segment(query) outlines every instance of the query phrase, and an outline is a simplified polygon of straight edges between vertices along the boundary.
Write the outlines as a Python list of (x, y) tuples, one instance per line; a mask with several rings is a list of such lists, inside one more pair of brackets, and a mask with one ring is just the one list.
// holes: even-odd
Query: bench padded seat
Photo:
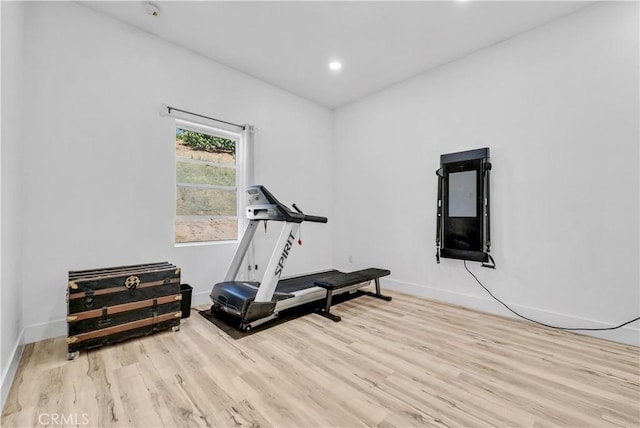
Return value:
[(347, 273), (332, 274), (326, 277), (319, 278), (314, 281), (314, 285), (330, 290), (334, 290), (346, 287), (367, 281), (390, 275), (390, 271), (385, 269), (371, 268), (361, 270)]

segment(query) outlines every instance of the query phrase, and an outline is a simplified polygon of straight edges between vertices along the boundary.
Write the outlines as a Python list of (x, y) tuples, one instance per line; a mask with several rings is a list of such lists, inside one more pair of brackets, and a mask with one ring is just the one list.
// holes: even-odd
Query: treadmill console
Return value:
[[(279, 202), (262, 186), (252, 186), (247, 189), (247, 196), (248, 196), (246, 212), (246, 218), (249, 220), (264, 220), (285, 221), (285, 216)], [(271, 198), (267, 197), (268, 194)]]
[(248, 202), (247, 200), (246, 217), (249, 220), (265, 220), (282, 221), (296, 223), (301, 223), (304, 221), (323, 223), (327, 223), (327, 218), (319, 216), (307, 215), (298, 209), (294, 203), (293, 206), (297, 212), (292, 211), (286, 206), (280, 202), (262, 185), (254, 185), (247, 188)]

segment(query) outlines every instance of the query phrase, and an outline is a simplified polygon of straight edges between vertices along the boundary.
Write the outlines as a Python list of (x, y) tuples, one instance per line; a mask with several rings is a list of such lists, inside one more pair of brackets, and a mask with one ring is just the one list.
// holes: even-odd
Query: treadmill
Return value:
[[(276, 199), (264, 186), (256, 185), (247, 188), (248, 203), (246, 210), (246, 217), (249, 222), (223, 282), (215, 284), (210, 295), (212, 302), (211, 311), (214, 315), (218, 312), (224, 312), (240, 320), (239, 329), (246, 331), (278, 317), (281, 311), (308, 303), (326, 299), (328, 312), (331, 295), (353, 292), (359, 288), (369, 285), (370, 279), (352, 284), (340, 280), (351, 275), (335, 270), (331, 270), (284, 279), (280, 279), (288, 257), (294, 246), (302, 222), (327, 223), (327, 217), (306, 215), (293, 203), (294, 212)], [(283, 227), (261, 282), (247, 281), (237, 281), (237, 275), (257, 229), (260, 221), (274, 221), (284, 223)], [(341, 281), (337, 288), (329, 289), (318, 285), (334, 284)], [(379, 295), (379, 282), (375, 277), (377, 290)]]

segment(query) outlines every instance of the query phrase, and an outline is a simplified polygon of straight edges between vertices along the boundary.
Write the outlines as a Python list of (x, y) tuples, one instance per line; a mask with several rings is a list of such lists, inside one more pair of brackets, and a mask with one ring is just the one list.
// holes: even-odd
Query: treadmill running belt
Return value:
[(282, 279), (277, 283), (276, 292), (291, 293), (313, 287), (315, 287), (314, 280), (320, 278), (325, 278), (333, 274), (338, 274), (342, 273), (335, 269), (333, 270), (325, 271), (286, 279)]

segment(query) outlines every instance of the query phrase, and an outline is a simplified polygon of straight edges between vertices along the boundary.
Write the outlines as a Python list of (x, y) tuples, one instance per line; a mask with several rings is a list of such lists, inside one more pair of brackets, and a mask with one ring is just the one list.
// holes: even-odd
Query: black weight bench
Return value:
[(314, 280), (314, 285), (326, 289), (325, 308), (318, 311), (319, 314), (328, 318), (336, 322), (340, 321), (341, 317), (330, 313), (333, 291), (368, 281), (375, 280), (375, 293), (371, 292), (358, 290), (360, 293), (365, 294), (388, 301), (393, 299), (389, 296), (385, 296), (380, 293), (380, 283), (379, 278), (390, 275), (390, 271), (385, 269), (369, 268), (361, 270), (347, 273), (338, 273), (325, 277)]

